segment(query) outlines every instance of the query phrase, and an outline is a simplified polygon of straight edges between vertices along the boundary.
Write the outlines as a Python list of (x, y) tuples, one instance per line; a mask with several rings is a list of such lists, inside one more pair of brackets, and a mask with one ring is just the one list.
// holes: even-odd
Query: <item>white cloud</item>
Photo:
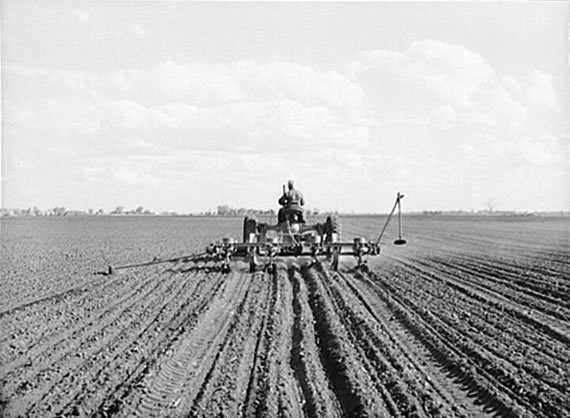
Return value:
[(89, 23), (91, 19), (91, 15), (87, 12), (83, 10), (74, 10), (73, 12), (73, 16), (82, 23)]
[(554, 87), (553, 88), (552, 76), (549, 75), (537, 70), (535, 70), (527, 79), (526, 93), (528, 98), (531, 103), (547, 110), (559, 111), (560, 110)]
[(323, 107), (309, 107), (303, 104), (289, 100), (281, 100), (278, 104), (278, 118), (281, 131), (286, 135), (301, 139), (311, 139), (317, 137), (322, 130), (326, 128), (326, 125), (331, 123), (331, 116), (329, 111)]
[(434, 108), (432, 112), (432, 118), (439, 127), (443, 129), (446, 129), (450, 127), (456, 122), (457, 118), (457, 112), (456, 108), (450, 105), (442, 105)]
[[(266, 64), (248, 61), (214, 65), (168, 61), (147, 69), (119, 70), (104, 74), (75, 71), (25, 72), (24, 83), (47, 97), (13, 108), (8, 117), (27, 141), (44, 136), (45, 131), (55, 136), (53, 140), (60, 148), (77, 151), (77, 160), (92, 160), (92, 156), (129, 155), (133, 153), (171, 153), (184, 155), (199, 152), (231, 152), (243, 154), (260, 153), (264, 155), (279, 153), (290, 156), (334, 150), (340, 155), (348, 151), (361, 152), (368, 147), (370, 140), (370, 121), (365, 112), (364, 95), (359, 85), (342, 75), (332, 72), (321, 72), (304, 65), (274, 62)], [(106, 173), (124, 182), (138, 179), (129, 172), (109, 169)], [(352, 156), (352, 166), (357, 165), (358, 159)], [(203, 167), (199, 162), (193, 161), (194, 167)], [(320, 164), (333, 164), (325, 159)], [(288, 168), (284, 159), (282, 169)]]
[(249, 65), (249, 71), (242, 75), (255, 87), (253, 91), (257, 90), (264, 95), (273, 95), (285, 99), (297, 100), (311, 104), (321, 104), (332, 108), (341, 109), (353, 108), (358, 109), (362, 104), (364, 95), (359, 85), (348, 78), (336, 72), (319, 72), (307, 66), (285, 62), (274, 62), (263, 65)]
[(504, 167), (523, 166), (563, 166), (567, 161), (567, 157), (564, 153), (564, 139), (548, 135), (530, 137), (528, 136), (515, 136), (507, 139), (499, 137), (495, 135), (486, 135), (479, 138), (479, 142), (476, 147), (471, 145), (465, 145), (463, 149), (467, 157), (471, 162), (484, 163), (490, 166), (496, 165), (500, 165)]
[(133, 24), (128, 27), (127, 31), (132, 34), (135, 35), (140, 38), (144, 37), (146, 34), (146, 30), (142, 28), (143, 27), (138, 24)]
[(55, 86), (53, 87), (63, 87), (67, 90), (78, 93), (79, 92), (86, 92), (94, 89), (97, 85), (98, 79), (94, 75), (77, 71), (58, 71), (49, 77), (49, 82)]
[(2, 64), (2, 72), (5, 74), (31, 78), (36, 77), (44, 77), (48, 75), (48, 71), (44, 69), (38, 68), (33, 68), (15, 63), (5, 62), (5, 60)]
[(524, 137), (516, 141), (507, 142), (506, 146), (508, 154), (515, 157), (516, 161), (524, 165), (526, 164), (543, 166), (563, 163), (565, 160), (564, 156), (560, 154), (560, 150), (557, 138), (549, 136), (544, 136), (540, 137)]
[(124, 185), (129, 186), (147, 186), (157, 184), (157, 179), (150, 175), (141, 171), (136, 169), (123, 166), (115, 167), (111, 172), (114, 178), (119, 182)]
[(418, 84), (423, 84), (435, 94), (441, 95), (443, 99), (459, 105), (468, 105), (473, 95), (487, 82), (493, 77), (493, 71), (483, 58), (462, 46), (446, 44), (435, 40), (425, 40), (412, 44), (407, 53), (408, 62), (410, 66), (405, 71), (412, 77), (417, 77)]
[(108, 104), (107, 113), (110, 119), (114, 121), (121, 127), (138, 129), (142, 128), (141, 124), (147, 115), (147, 110), (145, 106), (131, 100), (117, 100), (119, 101), (114, 101)]
[(156, 118), (159, 123), (171, 128), (178, 128), (185, 120), (198, 112), (199, 110), (197, 106), (190, 106), (184, 103), (174, 103), (155, 107), (151, 109), (152, 116)]
[(467, 107), (459, 109), (465, 120), (475, 122), (485, 126), (489, 126), (494, 129), (498, 128), (502, 128), (509, 132), (520, 132), (528, 118), (528, 107), (520, 101), (501, 84), (495, 80), (487, 84), (486, 88), (480, 90), (473, 98), (471, 105)]
[(468, 122), (473, 127), (503, 129), (509, 133), (521, 133), (527, 125), (531, 107), (538, 106), (547, 111), (557, 111), (559, 107), (551, 76), (537, 70), (525, 77), (515, 77), (509, 74), (500, 76), (482, 56), (462, 46), (449, 44), (434, 40), (415, 41), (406, 51), (375, 50), (362, 53), (359, 59), (349, 64), (347, 68), (354, 78), (363, 82), (372, 80), (377, 87), (371, 92), (381, 98), (385, 97), (385, 109), (401, 112), (402, 106), (406, 106), (407, 116), (401, 119), (413, 119), (429, 116), (436, 126), (445, 129)]
[(24, 160), (13, 156), (12, 161), (15, 167), (20, 168), (18, 169), (30, 170), (35, 168), (35, 165)]
[[(349, 66), (352, 72), (322, 71), (300, 63), (240, 61), (212, 64), (174, 60), (135, 69), (118, 69), (104, 73), (33, 68), (9, 63), (3, 67), (12, 82), (25, 93), (7, 99), (5, 122), (19, 160), (45, 170), (40, 154), (53, 150), (54, 172), (54, 178), (75, 178), (69, 175), (74, 164), (78, 180), (97, 183), (120, 199), (131, 186), (141, 186), (150, 193), (166, 193), (163, 186), (186, 188), (188, 179), (193, 179), (196, 189), (209, 196), (203, 205), (217, 205), (231, 186), (234, 196), (245, 196), (253, 186), (258, 192), (249, 206), (274, 207), (273, 188), (292, 175), (311, 193), (311, 201), (321, 207), (371, 207), (361, 193), (363, 189), (413, 188), (418, 178), (430, 186), (447, 181), (457, 186), (470, 176), (448, 179), (463, 163), (493, 173), (510, 166), (544, 167), (564, 164), (561, 141), (544, 135), (536, 115), (560, 109), (550, 75), (535, 71), (525, 77), (498, 74), (483, 57), (463, 47), (435, 41), (419, 41), (403, 52), (380, 50), (367, 52)], [(347, 192), (345, 201), (331, 202), (337, 188)]]
[(189, 64), (182, 64), (171, 61), (169, 61), (159, 65), (148, 73), (150, 80), (147, 78), (146, 82), (153, 81), (152, 78), (157, 77), (161, 92), (171, 99), (184, 100), (189, 103), (207, 106), (239, 100), (241, 96), (239, 83), (228, 73), (228, 68), (221, 65)]
[(441, 100), (457, 105), (469, 105), (472, 96), (482, 85), (493, 77), (493, 70), (480, 55), (476, 54), (461, 46), (448, 44), (434, 40), (415, 41), (406, 52), (399, 52), (387, 50), (376, 50), (363, 53), (360, 60), (350, 64), (349, 67), (356, 76), (360, 73), (374, 71), (387, 78), (388, 83), (391, 79), (397, 79), (421, 91), (428, 91)]

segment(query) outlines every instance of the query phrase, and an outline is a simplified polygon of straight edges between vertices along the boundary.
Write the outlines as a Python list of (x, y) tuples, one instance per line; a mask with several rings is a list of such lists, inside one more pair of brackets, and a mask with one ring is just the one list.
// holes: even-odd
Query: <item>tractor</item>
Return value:
[[(230, 263), (233, 258), (240, 258), (248, 261), (250, 272), (255, 272), (261, 267), (273, 272), (276, 268), (275, 259), (283, 257), (309, 257), (315, 261), (320, 257), (324, 257), (331, 262), (331, 269), (338, 270), (340, 256), (351, 256), (355, 257), (358, 269), (366, 266), (367, 257), (379, 255), (381, 251), (380, 241), (396, 208), (399, 208), (399, 238), (394, 243), (400, 246), (407, 242), (402, 239), (401, 216), (401, 199), (405, 196), (398, 193), (394, 206), (377, 241), (373, 242), (361, 237), (356, 237), (351, 241), (341, 242), (341, 226), (338, 217), (332, 215), (327, 217), (324, 223), (306, 224), (303, 219), (294, 213), (287, 214), (283, 220), (274, 225), (268, 223), (260, 222), (254, 218), (246, 216), (243, 222), (243, 235), (241, 243), (231, 238), (224, 238), (209, 245), (206, 250), (207, 254), (217, 257), (222, 263), (222, 271), (229, 272), (231, 268)], [(261, 259), (267, 260), (264, 264), (259, 263)]]
[(232, 259), (242, 259), (248, 261), (250, 273), (261, 269), (272, 272), (276, 271), (275, 259), (289, 257), (309, 257), (314, 263), (320, 258), (326, 258), (330, 263), (331, 269), (338, 270), (340, 256), (353, 256), (357, 261), (356, 269), (365, 269), (368, 257), (380, 255), (380, 241), (397, 207), (398, 209), (398, 239), (394, 240), (394, 245), (403, 245), (407, 242), (402, 238), (401, 201), (405, 195), (398, 193), (393, 207), (377, 240), (373, 242), (361, 237), (355, 237), (350, 241), (342, 241), (340, 220), (335, 216), (329, 215), (323, 223), (308, 224), (296, 212), (288, 213), (274, 225), (262, 222), (248, 216), (243, 220), (243, 236), (241, 242), (227, 237), (210, 244), (203, 253), (188, 255), (164, 260), (156, 258), (151, 262), (118, 266), (109, 265), (107, 270), (95, 274), (111, 275), (119, 270), (135, 268), (165, 263), (212, 261), (225, 273), (230, 272)]

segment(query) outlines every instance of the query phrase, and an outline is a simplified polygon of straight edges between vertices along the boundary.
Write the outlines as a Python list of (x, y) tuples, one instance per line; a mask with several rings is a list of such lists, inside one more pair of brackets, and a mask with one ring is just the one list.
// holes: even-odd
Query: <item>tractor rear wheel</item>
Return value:
[(341, 251), (337, 248), (336, 248), (332, 251), (331, 258), (331, 270), (336, 271), (338, 271), (340, 258), (339, 251)]
[(333, 215), (334, 216), (328, 216), (326, 219), (325, 225), (325, 229), (327, 237), (327, 242), (332, 242), (332, 234), (337, 234), (337, 240), (340, 240), (340, 235), (341, 231), (340, 224), (338, 217)]
[(255, 248), (254, 250), (253, 248), (249, 250), (249, 254), (248, 259), (249, 257), (249, 272), (251, 273), (255, 273), (257, 270), (258, 265), (257, 260)]
[(251, 261), (249, 265), (249, 272), (251, 273), (255, 273), (257, 270), (257, 264), (255, 262)]
[(257, 233), (257, 220), (253, 218), (247, 217), (246, 216), (244, 220), (243, 233), (243, 242), (245, 243), (250, 242), (250, 236), (252, 233), (255, 234)]

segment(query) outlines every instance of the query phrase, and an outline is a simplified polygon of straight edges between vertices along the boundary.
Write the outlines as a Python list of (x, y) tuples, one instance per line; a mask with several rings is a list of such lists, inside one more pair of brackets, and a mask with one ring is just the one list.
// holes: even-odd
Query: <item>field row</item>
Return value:
[(509, 300), (487, 300), (472, 282), (445, 275), (437, 279), (423, 266), (390, 259), (381, 273), (346, 270), (334, 274), (319, 264), (310, 266), (303, 262), (279, 264), (276, 273), (248, 273), (244, 264), (228, 276), (219, 273), (215, 266), (202, 263), (183, 263), (97, 278), (86, 288), (4, 313), (0, 320), (3, 332), (0, 378), (6, 403), (6, 416), (48, 416), (98, 413), (119, 416), (278, 416), (488, 416), (499, 415), (567, 416), (568, 343), (541, 322), (521, 316)]

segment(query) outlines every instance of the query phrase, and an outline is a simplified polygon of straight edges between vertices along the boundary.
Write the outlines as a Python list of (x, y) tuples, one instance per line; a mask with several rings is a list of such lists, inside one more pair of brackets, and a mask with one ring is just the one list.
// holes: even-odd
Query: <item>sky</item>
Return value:
[(307, 208), (353, 212), (389, 212), (397, 192), (405, 193), (404, 210), (480, 210), (557, 211), (570, 209), (569, 95), (569, 6), (568, 2), (460, 3), (317, 2), (225, 3), (174, 1), (63, 1), (3, 0), (2, 5), (2, 208), (63, 207), (74, 210), (148, 207), (152, 211), (204, 212), (224, 203), (237, 208), (276, 209), (282, 186), (290, 177), (304, 194)]

